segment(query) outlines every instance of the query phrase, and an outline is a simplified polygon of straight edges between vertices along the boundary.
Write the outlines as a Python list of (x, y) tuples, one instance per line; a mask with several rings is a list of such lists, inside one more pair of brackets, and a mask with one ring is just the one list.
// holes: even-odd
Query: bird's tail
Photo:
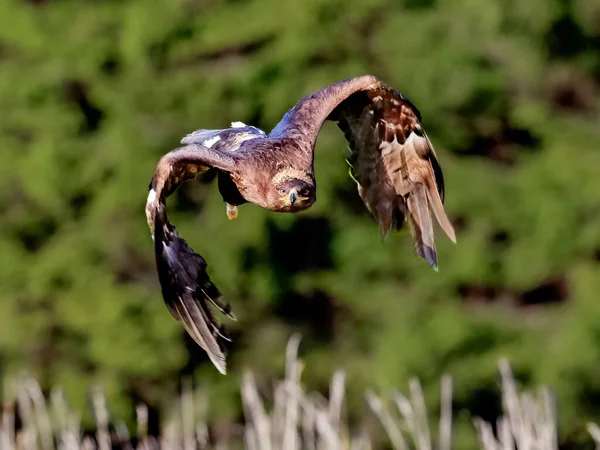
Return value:
[(413, 184), (410, 193), (405, 196), (398, 196), (398, 208), (393, 219), (394, 224), (398, 230), (401, 228), (404, 217), (409, 224), (410, 229), (413, 236), (414, 246), (416, 254), (425, 260), (434, 270), (438, 270), (434, 236), (434, 229), (431, 215), (432, 211), (438, 222), (453, 242), (457, 242), (452, 225), (450, 223), (444, 210), (442, 202), (436, 187), (433, 181), (430, 186), (419, 182)]
[(159, 201), (151, 213), (153, 221), (153, 234), (156, 265), (164, 300), (173, 317), (181, 322), (188, 333), (207, 353), (210, 359), (221, 373), (226, 373), (226, 363), (224, 341), (229, 341), (224, 327), (219, 322), (210, 304), (231, 318), (235, 319), (228, 304), (223, 300), (220, 292), (208, 277), (206, 261), (190, 247), (184, 239), (180, 238), (174, 226), (169, 223), (165, 210), (165, 205)]
[[(452, 241), (456, 242), (455, 232), (446, 214), (443, 204), (443, 187), (439, 188), (436, 181), (436, 175), (433, 163), (438, 167), (433, 150), (426, 136), (413, 133), (402, 144), (398, 143), (397, 136), (391, 143), (383, 142), (384, 156), (395, 192), (395, 203), (390, 215), (391, 223), (397, 229), (401, 228), (405, 219), (408, 223), (414, 239), (415, 252), (437, 271), (437, 256), (435, 247), (434, 232), (432, 217), (432, 212), (441, 227)], [(438, 175), (441, 181), (441, 169)]]
[(437, 256), (435, 246), (433, 225), (430, 212), (430, 207), (425, 187), (422, 183), (418, 183), (410, 194), (405, 198), (399, 196), (400, 207), (403, 211), (412, 233), (415, 251), (417, 255), (424, 259), (434, 270), (438, 271), (437, 260)]

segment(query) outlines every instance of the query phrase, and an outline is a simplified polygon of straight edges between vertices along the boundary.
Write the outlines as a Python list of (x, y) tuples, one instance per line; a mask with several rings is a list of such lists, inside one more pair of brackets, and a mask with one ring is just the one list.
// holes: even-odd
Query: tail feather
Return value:
[(156, 264), (164, 300), (173, 317), (181, 322), (188, 333), (207, 353), (213, 363), (222, 374), (226, 373), (226, 362), (224, 340), (229, 340), (222, 325), (218, 321), (209, 304), (211, 303), (224, 313), (231, 317), (231, 307), (223, 300), (220, 292), (210, 279), (206, 270), (207, 266), (206, 262), (202, 256), (193, 251), (184, 239), (180, 238), (174, 226), (170, 224), (164, 211), (164, 205), (160, 203), (154, 216), (154, 239)]
[(408, 218), (409, 223), (413, 232), (415, 251), (421, 257), (432, 267), (437, 271), (437, 257), (435, 248), (433, 224), (431, 218), (427, 193), (425, 186), (421, 183), (415, 183), (413, 191), (407, 196)]
[[(387, 177), (387, 183), (380, 183), (378, 187), (379, 196), (376, 204), (382, 203), (381, 197), (390, 197), (386, 190), (382, 190), (382, 186), (391, 185), (397, 202), (393, 208), (387, 210), (387, 216), (381, 215), (377, 218), (389, 218), (398, 230), (402, 227), (403, 219), (407, 221), (413, 236), (415, 252), (437, 271), (437, 256), (435, 247), (433, 223), (431, 213), (435, 215), (437, 221), (451, 240), (456, 243), (454, 230), (447, 216), (443, 206), (444, 183), (442, 173), (430, 143), (423, 131), (418, 129), (405, 138), (402, 133), (396, 132), (392, 139), (386, 134), (385, 139), (380, 145), (381, 154)], [(385, 128), (387, 134), (390, 127)], [(383, 225), (382, 220), (378, 221)]]
[(227, 316), (232, 320), (236, 321), (237, 319), (233, 313), (230, 304), (224, 301), (223, 297), (220, 292), (213, 283), (209, 281), (202, 286), (198, 288), (211, 303), (223, 314)]
[(450, 239), (456, 244), (456, 238), (454, 229), (447, 216), (438, 190), (434, 180), (430, 178), (427, 182), (427, 197), (431, 208), (439, 224)]

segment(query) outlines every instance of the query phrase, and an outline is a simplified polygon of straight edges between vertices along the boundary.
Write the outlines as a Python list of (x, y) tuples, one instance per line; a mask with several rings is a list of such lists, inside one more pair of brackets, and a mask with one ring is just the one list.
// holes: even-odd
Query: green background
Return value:
[[(226, 424), (240, 420), (239, 382), (244, 368), (253, 369), (263, 383), (282, 373), (285, 345), (292, 331), (302, 332), (307, 385), (326, 392), (329, 377), (338, 366), (348, 371), (348, 408), (357, 420), (364, 411), (362, 392), (369, 385), (381, 393), (406, 388), (409, 377), (420, 376), (431, 408), (438, 408), (439, 375), (449, 372), (455, 380), (456, 448), (476, 448), (470, 415), (493, 421), (500, 408), (496, 360), (507, 356), (524, 385), (548, 384), (557, 394), (562, 448), (589, 441), (585, 423), (600, 420), (600, 3), (594, 0), (367, 0), (43, 1), (1, 0), (0, 11), (0, 377), (28, 370), (47, 386), (61, 385), (77, 408), (84, 408), (91, 383), (100, 382), (108, 394), (112, 413), (132, 424), (135, 403), (142, 401), (162, 412), (179, 389), (181, 376), (190, 376), (210, 394), (210, 420)], [(458, 233), (456, 246), (438, 231), (439, 274), (415, 257), (408, 232), (380, 239), (378, 227), (361, 203), (345, 164), (346, 140), (333, 123), (325, 124), (316, 148), (317, 204), (297, 216), (270, 213), (251, 205), (241, 206), (238, 220), (229, 221), (215, 185), (192, 181), (168, 200), (170, 218), (184, 238), (208, 260), (210, 276), (231, 303), (239, 322), (224, 321), (233, 335), (227, 376), (221, 376), (164, 307), (154, 266), (153, 247), (144, 213), (148, 184), (158, 157), (177, 146), (181, 137), (198, 128), (222, 128), (237, 120), (269, 130), (299, 98), (332, 82), (362, 74), (377, 75), (407, 96), (420, 110), (446, 176), (446, 207)]]

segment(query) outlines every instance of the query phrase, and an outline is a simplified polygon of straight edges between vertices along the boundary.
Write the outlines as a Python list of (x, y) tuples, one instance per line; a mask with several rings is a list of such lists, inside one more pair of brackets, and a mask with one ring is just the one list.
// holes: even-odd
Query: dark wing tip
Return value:
[(220, 324), (210, 307), (209, 301), (227, 315), (231, 315), (230, 306), (222, 300), (219, 290), (211, 281), (206, 271), (206, 263), (202, 256), (194, 252), (185, 241), (179, 237), (174, 227), (163, 217), (157, 214), (155, 221), (155, 255), (158, 274), (164, 300), (168, 308), (175, 318), (181, 321), (185, 329), (198, 345), (204, 349), (215, 366), (222, 375), (226, 373), (225, 341), (232, 341), (227, 334), (224, 326)]
[(437, 272), (438, 271), (437, 258), (436, 250), (426, 245), (424, 245), (418, 248), (418, 255), (422, 258)]

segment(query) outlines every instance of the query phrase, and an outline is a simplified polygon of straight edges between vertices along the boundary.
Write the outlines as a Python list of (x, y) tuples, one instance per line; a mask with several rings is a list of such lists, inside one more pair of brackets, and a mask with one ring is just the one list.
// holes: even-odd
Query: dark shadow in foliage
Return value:
[(508, 332), (482, 324), (476, 325), (468, 331), (468, 336), (450, 349), (438, 360), (439, 370), (444, 371), (450, 363), (462, 358), (475, 357), (487, 354), (502, 345), (509, 345), (516, 342), (518, 337)]
[(171, 31), (160, 40), (150, 44), (147, 52), (148, 54), (148, 58), (152, 63), (154, 68), (159, 71), (164, 70), (167, 66), (169, 50), (175, 42), (189, 40), (194, 36), (194, 30), (193, 25), (181, 23), (177, 25), (174, 25)]
[(73, 218), (78, 219), (85, 215), (86, 208), (90, 203), (92, 195), (88, 192), (81, 192), (83, 193), (76, 194), (71, 197), (69, 201), (69, 205), (73, 213)]
[[(519, 151), (524, 150), (532, 151), (539, 150), (541, 143), (541, 139), (529, 130), (515, 126), (510, 122), (509, 117), (511, 107), (509, 92), (505, 89), (479, 86), (457, 111), (463, 121), (465, 129), (469, 130), (471, 138), (469, 144), (464, 148), (454, 149), (457, 154), (483, 157), (502, 164), (511, 165), (515, 163)], [(501, 69), (495, 61), (489, 58), (479, 57), (476, 62), (482, 73), (494, 73)]]
[[(116, 283), (123, 284), (138, 283), (154, 281), (156, 278), (156, 269), (154, 261), (145, 258), (140, 251), (130, 244), (126, 243), (120, 247), (119, 254), (111, 258), (112, 264), (112, 271), (115, 277)], [(150, 235), (147, 236), (150, 240)]]
[(35, 222), (31, 222), (27, 224), (23, 224), (16, 232), (16, 236), (26, 250), (33, 253), (41, 249), (57, 231), (58, 225), (56, 219), (48, 216), (38, 216)]
[(488, 386), (482, 387), (475, 387), (467, 391), (463, 397), (455, 401), (454, 407), (459, 411), (467, 409), (471, 416), (480, 418), (493, 425), (494, 432), (497, 432), (496, 426), (497, 420), (502, 413), (501, 404), (501, 395), (495, 382), (490, 382)]
[[(589, 77), (583, 73), (573, 73), (565, 80), (560, 80), (551, 87), (551, 101), (557, 108), (577, 112), (593, 112), (596, 106), (591, 99), (595, 98), (597, 84), (600, 79), (600, 60), (594, 56), (600, 52), (600, 35), (589, 35), (578, 23), (573, 12), (575, 8), (573, 0), (561, 0), (563, 13), (552, 25), (548, 30), (545, 37), (546, 50), (548, 58), (552, 60), (569, 60), (584, 54), (591, 56), (595, 66), (592, 70), (593, 76)], [(573, 65), (570, 69), (574, 69)]]
[(241, 269), (244, 274), (248, 273), (261, 264), (263, 260), (259, 251), (255, 247), (247, 246), (242, 249), (241, 264)]
[(479, 304), (484, 303), (490, 303), (497, 299), (498, 295), (498, 291), (496, 287), (490, 285), (478, 284), (460, 284), (457, 288), (457, 292), (464, 302), (472, 304), (475, 303)]
[(121, 62), (116, 54), (112, 54), (108, 56), (100, 66), (101, 72), (109, 76), (116, 75), (119, 71), (121, 67)]
[(247, 57), (259, 51), (275, 40), (275, 36), (267, 36), (262, 38), (256, 39), (253, 41), (246, 42), (225, 47), (215, 51), (207, 52), (197, 55), (196, 62), (212, 61), (221, 60), (228, 58), (241, 57)]
[(545, 37), (547, 51), (549, 59), (562, 59), (571, 58), (587, 51), (594, 51), (600, 49), (600, 37), (586, 35), (573, 16), (572, 0), (562, 0), (564, 10), (563, 15), (552, 24)]
[(286, 277), (303, 272), (315, 272), (321, 270), (334, 269), (334, 264), (332, 256), (331, 242), (333, 235), (329, 220), (325, 218), (305, 217), (295, 220), (289, 229), (283, 229), (279, 227), (272, 221), (267, 221), (268, 239), (268, 260), (278, 276)]
[(512, 165), (516, 162), (519, 152), (524, 149), (530, 151), (539, 150), (542, 140), (527, 129), (512, 126), (506, 117), (501, 117), (499, 126), (493, 133), (486, 135), (477, 130), (474, 125), (471, 125), (473, 138), (467, 148), (459, 151), (460, 154), (471, 156), (478, 156), (487, 158), (497, 163), (508, 165)]
[(194, 26), (187, 24), (181, 24), (175, 27), (162, 39), (152, 44), (148, 50), (148, 56), (157, 71), (179, 69), (183, 67), (208, 63), (221, 65), (230, 63), (239, 59), (245, 58), (261, 50), (270, 43), (274, 41), (275, 36), (267, 36), (248, 42), (239, 43), (216, 50), (202, 53), (183, 59), (169, 62), (168, 57), (171, 47), (179, 41), (191, 40), (194, 36)]
[[(126, 381), (125, 393), (131, 400), (132, 404), (137, 405), (143, 404), (147, 409), (147, 435), (149, 436), (158, 438), (161, 434), (160, 421), (161, 420), (160, 407), (151, 403), (145, 394), (146, 391), (151, 391), (153, 387), (147, 386), (153, 382), (145, 377), (137, 377), (133, 376)], [(134, 448), (136, 448), (138, 443), (138, 436), (132, 436), (130, 441)], [(134, 410), (131, 419), (131, 423), (137, 423), (137, 416)]]
[(195, 66), (198, 64), (210, 64), (213, 69), (217, 66), (223, 66), (228, 65), (236, 61), (245, 59), (262, 50), (271, 43), (275, 41), (275, 36), (271, 35), (256, 39), (252, 41), (248, 41), (221, 48), (217, 50), (200, 53), (190, 57), (176, 61), (169, 65), (169, 70), (177, 69), (188, 66)]
[(403, 3), (404, 8), (408, 10), (425, 10), (430, 9), (436, 6), (437, 0), (404, 0)]
[(267, 261), (262, 246), (260, 246), (260, 250), (257, 246), (245, 246), (241, 249), (240, 264), (239, 262), (240, 276), (236, 281), (237, 285), (237, 294), (235, 300), (236, 308), (247, 308), (252, 311), (254, 298), (253, 293), (253, 277), (252, 272), (257, 269), (266, 267)]
[(294, 293), (293, 287), (293, 276), (299, 273), (307, 273), (334, 268), (331, 246), (332, 232), (329, 221), (324, 218), (302, 218), (294, 221), (290, 229), (281, 229), (272, 221), (267, 221), (268, 239), (268, 250), (267, 259), (275, 274), (276, 290), (281, 298)]
[(322, 290), (317, 290), (309, 294), (293, 293), (279, 297), (275, 302), (274, 307), (274, 313), (288, 324), (309, 327), (311, 336), (320, 341), (331, 341), (335, 335), (335, 328), (338, 321), (338, 315), (340, 308), (336, 303), (334, 298)]
[(564, 112), (583, 114), (594, 114), (596, 107), (596, 95), (598, 88), (592, 77), (584, 72), (573, 67), (564, 67), (553, 73), (548, 85), (550, 101), (555, 108)]
[(87, 133), (96, 131), (99, 127), (104, 115), (103, 111), (101, 110), (90, 101), (87, 91), (87, 86), (82, 82), (78, 80), (67, 80), (64, 84), (64, 92), (65, 100), (67, 103), (76, 105), (80, 111), (83, 117), (83, 121), (80, 127), (80, 133)]
[(457, 235), (463, 234), (467, 232), (469, 228), (469, 219), (467, 216), (463, 215), (453, 215), (451, 219), (451, 221), (454, 227), (455, 231)]
[[(580, 423), (573, 428), (569, 433), (563, 433), (560, 437), (560, 441), (558, 444), (558, 450), (593, 450), (597, 449), (593, 442), (589, 441), (585, 442), (582, 442), (582, 436), (587, 436), (588, 431), (584, 425)], [(584, 416), (581, 413), (580, 416)]]
[[(455, 398), (453, 407), (456, 412), (468, 410), (471, 417), (478, 417), (491, 424), (493, 428), (494, 433), (497, 433), (497, 419), (503, 414), (501, 391), (498, 387), (500, 380), (486, 379), (483, 385), (470, 387), (466, 389), (464, 397)], [(512, 367), (514, 378), (517, 384), (525, 387), (530, 383), (531, 377), (531, 373), (519, 370)]]
[(492, 234), (491, 239), (491, 243), (494, 245), (506, 246), (506, 245), (510, 244), (510, 237), (509, 233), (505, 230), (499, 230)]
[(521, 293), (518, 299), (519, 306), (542, 305), (546, 304), (561, 303), (567, 299), (569, 294), (568, 281), (564, 275), (547, 281), (532, 289)]
[[(580, 405), (577, 412), (580, 418), (597, 417), (600, 415), (600, 394), (597, 381), (599, 373), (596, 368), (587, 368), (573, 369), (562, 376), (571, 382), (568, 384), (576, 388), (577, 405)], [(586, 420), (580, 420), (570, 432), (561, 436), (560, 450), (565, 450), (598, 449), (593, 445), (583, 446), (581, 440), (581, 436), (587, 433), (586, 424)], [(600, 347), (600, 336), (595, 335), (596, 345)]]
[(552, 98), (552, 103), (560, 109), (567, 110), (580, 111), (589, 109), (589, 101), (587, 97), (582, 96), (582, 90), (577, 88), (575, 85), (570, 84), (568, 85), (564, 85), (556, 86), (551, 94)]
[[(461, 114), (470, 121), (481, 115), (502, 118), (507, 116), (510, 109), (510, 98), (508, 90), (492, 86), (481, 85), (476, 87), (458, 110)], [(486, 74), (490, 77), (495, 77), (496, 72), (503, 68), (493, 59), (486, 57), (473, 57), (473, 65), (477, 67), (482, 74)]]
[(488, 303), (504, 301), (515, 307), (524, 307), (538, 305), (544, 305), (561, 303), (567, 300), (569, 295), (568, 281), (564, 276), (560, 276), (543, 283), (530, 290), (521, 292), (513, 290), (503, 289), (492, 285), (478, 284), (460, 284), (457, 288), (457, 292), (465, 303)]
[(306, 63), (308, 67), (322, 68), (325, 66), (335, 66), (336, 64), (340, 64), (348, 58), (348, 57), (343, 50), (337, 51), (339, 49), (330, 49), (329, 51), (321, 49), (314, 53), (309, 56)]
[[(268, 239), (266, 259), (268, 266), (273, 269), (277, 295), (273, 308), (274, 314), (288, 323), (300, 325), (308, 325), (314, 337), (321, 340), (329, 340), (334, 336), (335, 312), (338, 308), (333, 298), (321, 290), (309, 294), (297, 292), (294, 287), (294, 276), (298, 274), (334, 269), (335, 267), (332, 255), (331, 242), (333, 235), (329, 221), (323, 218), (303, 217), (296, 219), (288, 228), (282, 228), (272, 221), (267, 221)], [(255, 249), (249, 248), (244, 251), (242, 263), (245, 273), (260, 263), (260, 254)]]

